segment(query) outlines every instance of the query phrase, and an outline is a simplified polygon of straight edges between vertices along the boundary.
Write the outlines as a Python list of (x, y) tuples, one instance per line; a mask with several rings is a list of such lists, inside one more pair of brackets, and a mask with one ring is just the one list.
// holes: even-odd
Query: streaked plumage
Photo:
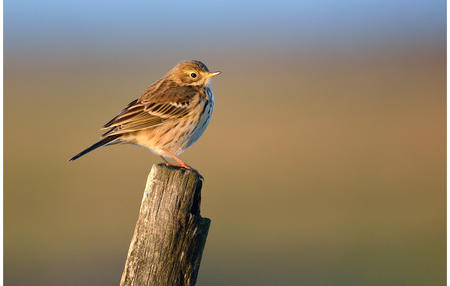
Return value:
[(176, 156), (180, 154), (197, 141), (208, 125), (214, 106), (214, 96), (210, 86), (210, 79), (221, 72), (209, 72), (208, 68), (201, 61), (183, 61), (167, 73), (165, 77), (149, 86), (140, 97), (130, 103), (116, 116), (104, 125), (106, 132), (102, 135), (103, 139), (93, 145), (72, 158), (71, 160), (75, 160), (85, 154), (101, 146), (123, 143), (131, 143), (146, 147), (163, 158), (167, 162), (166, 158), (173, 157), (182, 167), (191, 168)]

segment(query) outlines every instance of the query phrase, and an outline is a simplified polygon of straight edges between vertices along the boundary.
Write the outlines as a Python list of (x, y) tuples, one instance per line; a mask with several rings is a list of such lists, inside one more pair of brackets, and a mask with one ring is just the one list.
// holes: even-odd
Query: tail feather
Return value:
[(104, 146), (110, 144), (115, 144), (111, 141), (117, 140), (116, 139), (121, 136), (119, 134), (115, 135), (109, 136), (101, 140), (89, 147), (84, 150), (70, 159), (69, 161), (73, 161), (86, 154), (102, 146)]

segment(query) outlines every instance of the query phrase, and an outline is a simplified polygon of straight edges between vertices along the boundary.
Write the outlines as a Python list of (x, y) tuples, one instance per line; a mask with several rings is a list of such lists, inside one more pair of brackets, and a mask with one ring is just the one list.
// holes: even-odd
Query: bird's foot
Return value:
[(192, 170), (194, 169), (186, 164), (174, 164), (167, 162), (165, 162), (166, 166), (177, 167), (183, 168), (188, 170)]
[(163, 151), (175, 160), (179, 164), (173, 164), (168, 161), (164, 156), (160, 156), (165, 162), (167, 167), (168, 166), (179, 167), (184, 168), (188, 170), (191, 170), (197, 173), (203, 181), (204, 178), (197, 170), (191, 167), (185, 163), (180, 159), (176, 156), (170, 152), (164, 149), (163, 150)]
[(193, 168), (186, 164), (174, 164), (167, 162), (165, 162), (166, 166), (176, 167), (181, 168), (183, 168), (187, 170), (193, 171), (197, 173), (201, 179), (202, 180), (204, 180), (204, 178), (200, 173), (199, 171)]

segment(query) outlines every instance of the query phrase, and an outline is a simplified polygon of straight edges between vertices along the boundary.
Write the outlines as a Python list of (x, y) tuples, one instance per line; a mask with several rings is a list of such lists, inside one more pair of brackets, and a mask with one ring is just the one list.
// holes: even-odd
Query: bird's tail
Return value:
[(69, 161), (71, 161), (75, 160), (91, 151), (96, 149), (102, 146), (114, 144), (119, 142), (112, 142), (115, 140), (119, 137), (120, 137), (120, 134), (116, 134), (116, 135), (109, 136), (101, 140), (89, 147), (84, 150), (70, 159)]

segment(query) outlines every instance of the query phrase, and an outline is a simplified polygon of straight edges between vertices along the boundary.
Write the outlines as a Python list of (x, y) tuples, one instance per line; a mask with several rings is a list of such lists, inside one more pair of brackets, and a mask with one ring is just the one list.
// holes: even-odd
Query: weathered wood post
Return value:
[(120, 284), (121, 286), (176, 285), (195, 285), (200, 263), (210, 224), (210, 219), (200, 217), (200, 206), (202, 181), (200, 176), (197, 172), (181, 168), (169, 167), (164, 164), (153, 165), (148, 178), (138, 218), (126, 261)]

